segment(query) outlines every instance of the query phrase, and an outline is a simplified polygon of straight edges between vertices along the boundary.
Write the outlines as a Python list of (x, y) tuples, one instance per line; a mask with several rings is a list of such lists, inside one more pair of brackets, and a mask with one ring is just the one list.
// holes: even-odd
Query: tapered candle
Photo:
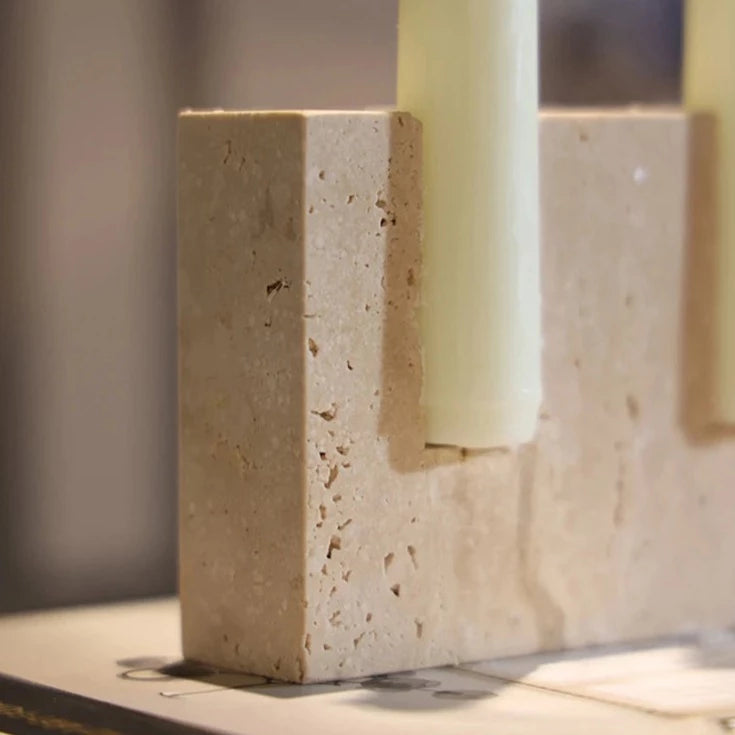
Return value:
[(424, 125), (424, 259), (423, 282), (424, 399), (428, 442), (478, 448), (518, 444), (533, 438), (541, 398), (538, 177), (538, 51), (537, 0), (400, 0), (397, 106), (414, 114)]
[(686, 8), (685, 31), (684, 98), (689, 109), (713, 112), (716, 116), (717, 176), (716, 196), (717, 282), (714, 286), (716, 312), (712, 316), (715, 326), (715, 350), (713, 370), (713, 414), (710, 418), (714, 423), (735, 424), (735, 0), (688, 0)]

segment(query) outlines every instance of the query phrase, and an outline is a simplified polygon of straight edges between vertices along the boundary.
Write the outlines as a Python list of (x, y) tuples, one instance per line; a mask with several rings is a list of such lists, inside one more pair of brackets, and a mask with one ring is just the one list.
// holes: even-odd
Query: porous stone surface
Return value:
[(677, 111), (546, 112), (541, 123), (543, 356), (544, 402), (533, 444), (483, 453), (424, 446), (421, 406), (420, 289), (420, 125), (403, 113), (184, 113), (179, 121), (180, 577), (184, 654), (191, 659), (295, 681), (316, 681), (727, 626), (735, 622), (734, 441), (699, 429), (695, 419), (706, 375), (707, 242), (690, 245), (692, 233), (704, 232), (707, 167), (691, 168), (702, 139), (691, 120)]

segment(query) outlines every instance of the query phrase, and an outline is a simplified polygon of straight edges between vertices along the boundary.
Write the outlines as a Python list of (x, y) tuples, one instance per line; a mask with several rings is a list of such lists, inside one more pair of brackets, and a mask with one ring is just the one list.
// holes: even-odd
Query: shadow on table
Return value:
[(129, 681), (161, 681), (160, 695), (167, 698), (183, 698), (203, 696), (227, 690), (246, 690), (250, 693), (281, 699), (321, 696), (343, 692), (353, 692), (355, 696), (350, 701), (350, 705), (394, 711), (436, 711), (462, 708), (477, 701), (495, 697), (509, 682), (475, 672), (449, 667), (366, 677), (342, 681), (303, 685), (291, 684), (261, 676), (222, 670), (193, 662), (177, 661), (159, 657), (138, 657), (119, 660), (115, 663), (123, 669), (117, 676)]

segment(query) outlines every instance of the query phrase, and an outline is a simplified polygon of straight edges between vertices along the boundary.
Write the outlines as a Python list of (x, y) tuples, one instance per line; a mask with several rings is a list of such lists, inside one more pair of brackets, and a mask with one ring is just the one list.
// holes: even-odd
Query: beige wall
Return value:
[(144, 0), (6, 0), (0, 4), (2, 43), (0, 143), (2, 153), (0, 358), (1, 369), (0, 609), (172, 590), (175, 564), (175, 409), (174, 198), (175, 112), (179, 106), (356, 106), (391, 102), (395, 37), (393, 2), (382, 5), (353, 0), (268, 3), (236, 2), (185, 3)]
[[(0, 609), (169, 591), (175, 583), (175, 397), (174, 212), (175, 110), (182, 106), (261, 107), (359, 107), (393, 102), (397, 0), (0, 0), (0, 439)], [(544, 94), (553, 101), (670, 97), (675, 91), (675, 73), (648, 65), (649, 77), (641, 87), (640, 53), (624, 41), (637, 36), (647, 50), (659, 36), (655, 13), (679, 0), (583, 0), (542, 0), (544, 23)]]
[(6, 439), (20, 429), (12, 475), (3, 489), (14, 501), (7, 518), (14, 536), (12, 557), (27, 601), (58, 602), (135, 590), (148, 591), (170, 583), (173, 560), (171, 508), (174, 500), (173, 431), (173, 283), (171, 274), (174, 240), (172, 221), (171, 156), (167, 152), (174, 101), (167, 24), (161, 3), (127, 2), (24, 2), (16, 6), (17, 22), (26, 40), (13, 48), (14, 86), (20, 95), (4, 95), (6, 106), (13, 109), (14, 165), (10, 169), (13, 233), (7, 245), (14, 251), (12, 269), (4, 274), (11, 298), (13, 343), (8, 348), (8, 358), (15, 366), (13, 397), (16, 402), (14, 422), (3, 427)]

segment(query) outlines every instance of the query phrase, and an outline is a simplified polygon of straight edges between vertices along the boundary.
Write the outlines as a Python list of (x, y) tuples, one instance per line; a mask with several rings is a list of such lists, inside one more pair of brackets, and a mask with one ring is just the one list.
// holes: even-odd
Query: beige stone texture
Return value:
[(708, 367), (707, 310), (713, 266), (707, 239), (710, 130), (676, 110), (544, 113), (541, 124), (543, 357), (544, 403), (532, 445), (482, 453), (424, 446), (421, 406), (420, 291), (420, 126), (409, 115), (397, 113), (184, 113), (180, 120), (179, 222), (180, 572), (184, 654), (191, 659), (295, 681), (317, 681), (721, 627), (735, 623), (735, 441), (703, 426)]

